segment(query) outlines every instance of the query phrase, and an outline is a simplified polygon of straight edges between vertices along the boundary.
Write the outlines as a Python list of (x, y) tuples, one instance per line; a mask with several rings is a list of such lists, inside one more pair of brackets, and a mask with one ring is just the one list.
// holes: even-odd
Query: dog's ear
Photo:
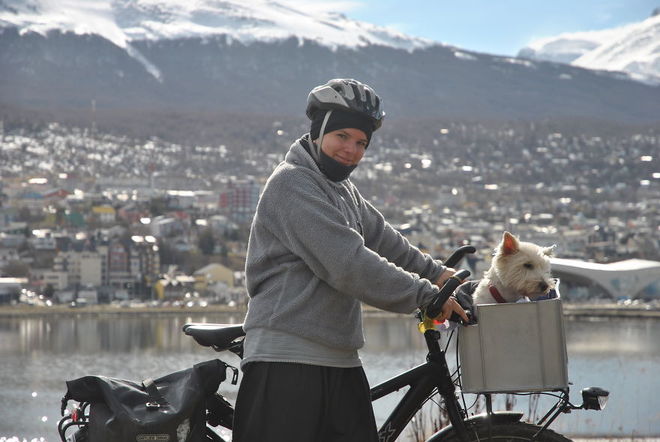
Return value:
[(517, 238), (513, 235), (507, 231), (504, 231), (501, 246), (502, 253), (505, 255), (511, 255), (517, 253), (519, 249), (519, 243)]
[(554, 250), (555, 250), (557, 246), (555, 243), (554, 245), (547, 247), (543, 248), (542, 253), (543, 251), (543, 254), (549, 257), (555, 256), (554, 255)]

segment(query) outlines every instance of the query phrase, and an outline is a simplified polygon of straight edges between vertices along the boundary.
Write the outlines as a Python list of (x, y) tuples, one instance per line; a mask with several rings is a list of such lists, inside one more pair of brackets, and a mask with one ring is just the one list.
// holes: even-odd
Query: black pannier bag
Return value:
[(88, 423), (70, 440), (78, 440), (82, 438), (91, 442), (144, 442), (148, 441), (171, 442), (198, 442), (204, 440), (207, 401), (211, 401), (221, 382), (226, 379), (226, 363), (216, 359), (196, 364), (191, 368), (169, 374), (154, 380), (147, 379), (141, 383), (102, 376), (87, 376), (66, 382), (67, 392), (62, 401), (63, 409), (70, 398), (81, 403), (90, 403)]

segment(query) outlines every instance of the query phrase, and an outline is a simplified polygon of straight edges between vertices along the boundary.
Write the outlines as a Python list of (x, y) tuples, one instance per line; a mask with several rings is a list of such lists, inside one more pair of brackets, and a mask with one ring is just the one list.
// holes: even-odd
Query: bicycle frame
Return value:
[(463, 422), (467, 414), (461, 409), (455, 394), (455, 387), (446, 361), (445, 352), (441, 349), (439, 344), (440, 332), (433, 330), (427, 330), (424, 334), (428, 349), (427, 362), (386, 381), (370, 389), (372, 402), (399, 390), (404, 387), (410, 387), (403, 397), (379, 430), (379, 440), (384, 442), (393, 441), (402, 433), (406, 426), (436, 389), (442, 397), (453, 427), (459, 435), (468, 432)]

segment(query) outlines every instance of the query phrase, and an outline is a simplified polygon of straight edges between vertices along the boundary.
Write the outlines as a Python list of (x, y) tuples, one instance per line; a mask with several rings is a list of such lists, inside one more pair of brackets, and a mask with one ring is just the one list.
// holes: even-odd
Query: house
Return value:
[(63, 189), (59, 188), (51, 188), (53, 189), (48, 189), (41, 192), (42, 197), (49, 202), (54, 202), (65, 199), (69, 194), (69, 192)]
[(85, 286), (79, 290), (76, 298), (75, 302), (80, 305), (94, 305), (98, 304), (98, 291), (95, 287), (89, 286)]
[(163, 275), (165, 276), (157, 281), (154, 286), (154, 290), (159, 300), (180, 300), (184, 299), (187, 293), (195, 291), (194, 290), (195, 277), (184, 275)]
[(50, 285), (56, 290), (62, 290), (69, 286), (69, 274), (65, 272), (61, 271), (46, 270), (42, 274), (43, 287)]
[(29, 239), (30, 243), (35, 250), (49, 250), (53, 251), (56, 250), (56, 239), (52, 236), (51, 232), (47, 232), (42, 235), (36, 236)]
[(181, 235), (185, 232), (184, 224), (179, 220), (171, 217), (159, 216), (160, 217), (153, 218), (150, 225), (151, 234), (157, 237), (171, 237)]
[(137, 223), (141, 218), (148, 216), (148, 211), (140, 209), (135, 203), (132, 202), (125, 205), (118, 210), (117, 214), (119, 218), (124, 220), (131, 224)]
[(28, 283), (28, 279), (26, 278), (0, 277), (0, 304), (7, 303), (11, 302), (13, 300), (18, 299), (21, 289)]
[(228, 233), (238, 231), (239, 227), (236, 223), (230, 220), (227, 216), (223, 215), (214, 215), (208, 218), (208, 226), (213, 229), (213, 231), (220, 235), (227, 235)]
[(6, 247), (2, 247), (0, 244), (0, 269), (4, 268), (8, 264), (13, 261), (17, 261), (21, 259), (16, 248)]
[(167, 190), (168, 207), (175, 209), (191, 209), (195, 202), (196, 196), (194, 191), (186, 190)]
[(98, 206), (92, 206), (92, 213), (97, 216), (98, 216), (99, 220), (102, 224), (106, 224), (113, 223), (116, 217), (116, 211), (112, 206), (108, 205), (102, 205)]
[(41, 210), (44, 204), (44, 200), (43, 195), (39, 192), (32, 190), (27, 190), (19, 195), (17, 199), (20, 207), (24, 207), (28, 208), (32, 212), (36, 212)]
[(212, 263), (201, 268), (193, 273), (195, 281), (195, 290), (201, 293), (205, 291), (210, 285), (220, 282), (224, 283), (227, 287), (234, 287), (234, 271), (218, 263)]

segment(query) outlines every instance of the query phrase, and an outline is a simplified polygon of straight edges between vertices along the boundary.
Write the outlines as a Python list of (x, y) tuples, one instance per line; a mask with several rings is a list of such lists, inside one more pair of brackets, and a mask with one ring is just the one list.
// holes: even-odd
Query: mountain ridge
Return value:
[(660, 85), (660, 7), (645, 20), (613, 28), (594, 31), (587, 31), (570, 33), (563, 33), (556, 36), (540, 39), (533, 42), (519, 51), (518, 56), (533, 60), (542, 60), (566, 63), (588, 69), (624, 72), (633, 79), (653, 85)]
[[(56, 20), (48, 22), (49, 15), (40, 10), (41, 1), (0, 0), (0, 102), (27, 108), (60, 109), (120, 108), (189, 111), (221, 110), (242, 113), (280, 113), (298, 115), (310, 88), (336, 77), (354, 77), (370, 84), (384, 97), (388, 113), (392, 118), (470, 118), (499, 119), (586, 118), (635, 123), (654, 122), (660, 120), (660, 89), (632, 81), (623, 74), (589, 70), (563, 64), (484, 54), (417, 40), (418, 48), (399, 47), (362, 39), (353, 45), (327, 44), (328, 40), (307, 39), (295, 34), (285, 38), (240, 40), (230, 33), (200, 34), (158, 39), (136, 39), (135, 23), (145, 23), (145, 18), (133, 12), (120, 20), (130, 34), (123, 33), (113, 41), (100, 33), (87, 32), (92, 23), (67, 31), (59, 30)], [(69, 0), (70, 4), (99, 9), (95, 13), (99, 23), (113, 14), (109, 5), (121, 4), (124, 12), (141, 5), (173, 5), (171, 1), (117, 0), (113, 2)], [(236, 1), (205, 0), (196, 4), (218, 8), (229, 5), (238, 8), (234, 15), (254, 24), (254, 17), (247, 19)], [(298, 16), (307, 17), (303, 12), (287, 9), (281, 11), (280, 22), (298, 23)], [(329, 13), (322, 16), (337, 19), (326, 26), (355, 22)], [(179, 30), (180, 11), (166, 17)], [(73, 23), (75, 17), (59, 16), (58, 20)], [(158, 10), (152, 16), (164, 17), (171, 12)], [(281, 2), (261, 2), (272, 7)]]

